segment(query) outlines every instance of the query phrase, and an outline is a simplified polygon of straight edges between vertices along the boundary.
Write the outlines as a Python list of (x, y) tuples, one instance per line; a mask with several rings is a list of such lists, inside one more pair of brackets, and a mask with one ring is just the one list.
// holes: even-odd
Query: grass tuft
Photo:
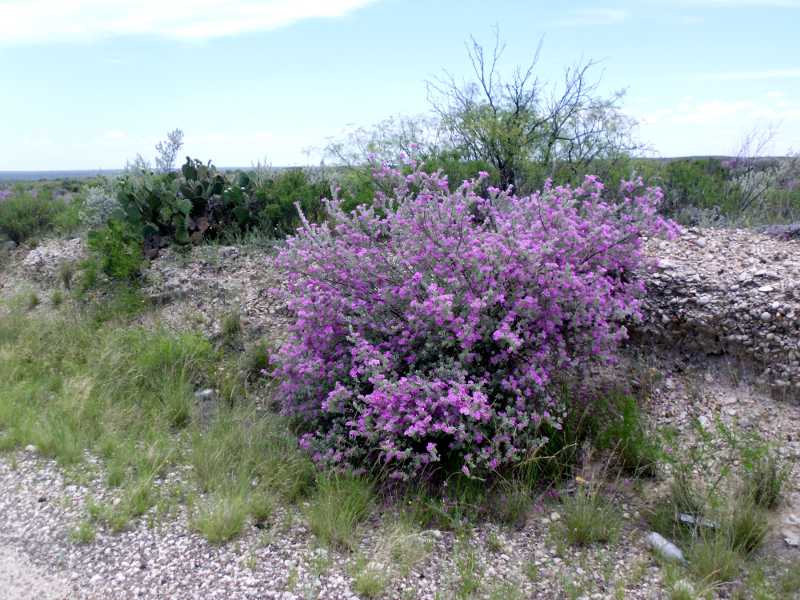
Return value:
[(325, 544), (335, 548), (352, 550), (355, 545), (355, 538), (358, 525), (364, 521), (369, 513), (373, 497), (373, 484), (365, 479), (343, 474), (320, 474), (317, 478), (317, 486), (314, 494), (310, 499), (306, 514), (311, 531)]
[(191, 520), (191, 526), (211, 543), (217, 544), (231, 540), (240, 534), (246, 522), (248, 511), (247, 503), (239, 496), (232, 497), (223, 495), (218, 495), (208, 499), (200, 506), (196, 508)]
[(605, 401), (598, 417), (599, 423), (595, 443), (598, 448), (612, 450), (616, 456), (620, 467), (626, 472), (639, 477), (655, 477), (661, 451), (660, 445), (647, 427), (640, 406), (635, 398), (626, 394), (611, 394)]
[(88, 544), (94, 541), (96, 534), (95, 528), (92, 522), (85, 520), (79, 523), (77, 527), (70, 532), (70, 538), (74, 543), (81, 544)]
[(563, 510), (559, 525), (567, 541), (572, 545), (583, 546), (595, 543), (615, 543), (618, 539), (622, 524), (622, 517), (618, 509), (595, 489), (579, 488), (574, 495), (563, 500)]
[(732, 549), (744, 555), (749, 555), (760, 547), (769, 530), (769, 521), (766, 512), (747, 497), (733, 507), (732, 513), (724, 525), (727, 530), (727, 534)]
[(357, 564), (353, 578), (353, 588), (358, 595), (363, 598), (374, 599), (383, 596), (390, 581), (385, 566), (372, 562), (362, 561), (363, 564)]
[(749, 466), (743, 478), (743, 487), (741, 494), (746, 497), (751, 498), (756, 505), (765, 509), (772, 509), (778, 506), (782, 496), (784, 484), (788, 479), (790, 468), (782, 463), (774, 451), (765, 451), (763, 455), (757, 457)]
[(480, 589), (482, 582), (483, 570), (477, 553), (467, 538), (462, 538), (456, 545), (455, 551), (456, 581), (455, 593), (457, 598), (463, 599), (473, 597)]
[(726, 535), (718, 535), (712, 533), (700, 536), (690, 547), (687, 557), (692, 573), (701, 581), (712, 583), (729, 583), (735, 580), (741, 572), (742, 564), (742, 558), (740, 554), (731, 548), (730, 541)]

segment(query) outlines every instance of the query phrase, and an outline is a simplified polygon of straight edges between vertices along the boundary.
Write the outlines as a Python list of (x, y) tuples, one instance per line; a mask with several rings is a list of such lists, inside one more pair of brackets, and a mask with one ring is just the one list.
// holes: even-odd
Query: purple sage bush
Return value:
[(567, 409), (553, 392), (557, 381), (594, 363), (613, 361), (619, 341), (626, 337), (625, 320), (639, 318), (645, 263), (642, 248), (645, 237), (673, 233), (675, 226), (656, 214), (663, 193), (657, 188), (643, 188), (640, 182), (624, 182), (618, 191), (609, 195), (596, 177), (587, 177), (580, 187), (557, 187), (548, 183), (541, 192), (525, 197), (485, 185), (485, 172), (450, 192), (446, 176), (422, 172), (411, 160), (404, 171), (384, 165), (373, 174), (382, 184), (373, 204), (346, 213), (336, 195), (326, 203), (330, 222), (304, 225), (279, 254), (278, 262), (286, 276), (288, 305), (293, 317), (288, 336), (275, 357), (282, 410), (302, 423), (301, 443), (318, 463), (358, 471), (377, 467), (402, 480), (442, 467), (476, 477), (518, 463), (546, 441), (546, 432), (560, 428)]

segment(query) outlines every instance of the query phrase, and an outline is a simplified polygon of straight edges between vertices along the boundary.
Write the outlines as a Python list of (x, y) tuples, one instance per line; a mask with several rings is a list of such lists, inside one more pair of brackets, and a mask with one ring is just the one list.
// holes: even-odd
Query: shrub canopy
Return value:
[(439, 466), (477, 476), (520, 461), (544, 442), (547, 429), (560, 427), (564, 408), (550, 391), (561, 375), (592, 363), (613, 360), (618, 342), (626, 336), (624, 320), (639, 317), (643, 237), (674, 232), (674, 226), (656, 214), (662, 191), (624, 181), (615, 200), (609, 199), (600, 180), (589, 176), (580, 187), (553, 187), (549, 182), (541, 192), (523, 198), (484, 184), (485, 173), (451, 191), (442, 173), (426, 174), (409, 161), (411, 169), (401, 170), (385, 166), (375, 172), (383, 190), (391, 182), (392, 194), (378, 193), (371, 206), (345, 212), (336, 198), (326, 203), (331, 223), (306, 224), (279, 255), (278, 262), (287, 275), (287, 300), (294, 317), (288, 337), (275, 358), (281, 378), (280, 396), (284, 412), (300, 418), (307, 430), (300, 440), (317, 461), (361, 470), (375, 465), (387, 469), (392, 477), (405, 478)]

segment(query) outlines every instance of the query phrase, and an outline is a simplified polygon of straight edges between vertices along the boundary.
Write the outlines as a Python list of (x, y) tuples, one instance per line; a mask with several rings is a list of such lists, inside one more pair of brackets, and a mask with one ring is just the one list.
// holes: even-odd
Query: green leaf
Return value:
[(192, 203), (189, 199), (182, 197), (177, 197), (176, 200), (176, 207), (183, 215), (187, 215), (191, 212), (192, 208)]

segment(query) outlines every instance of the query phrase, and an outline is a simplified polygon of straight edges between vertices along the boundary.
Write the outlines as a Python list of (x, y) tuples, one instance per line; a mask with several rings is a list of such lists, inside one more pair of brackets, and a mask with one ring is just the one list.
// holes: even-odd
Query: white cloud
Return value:
[(628, 19), (629, 14), (626, 10), (611, 8), (593, 8), (591, 9), (582, 9), (570, 11), (567, 16), (554, 21), (555, 25), (565, 27), (592, 26), (593, 25), (611, 25), (621, 23)]
[(644, 125), (724, 125), (728, 123), (763, 120), (773, 122), (784, 122), (800, 121), (800, 108), (795, 104), (776, 97), (769, 97), (769, 99), (760, 101), (744, 100), (711, 100), (699, 102), (695, 101), (683, 101), (674, 106), (638, 113), (638, 119)]
[(766, 153), (781, 154), (792, 148), (798, 149), (800, 141), (800, 109), (796, 102), (787, 102), (782, 98), (773, 98), (760, 95), (758, 99), (719, 99), (679, 101), (672, 105), (648, 110), (632, 110), (630, 115), (639, 121), (639, 135), (663, 156), (701, 155), (708, 154), (730, 154), (740, 147), (743, 139), (749, 132), (775, 129), (776, 135)]
[(766, 69), (758, 71), (745, 71), (722, 73), (712, 74), (704, 77), (711, 79), (725, 81), (767, 80), (778, 79), (789, 79), (800, 78), (800, 68), (783, 68), (781, 69)]
[(144, 34), (187, 40), (204, 39), (280, 28), (304, 19), (339, 17), (370, 4), (376, 0), (36, 0), (5, 0), (0, 3), (0, 44), (89, 39), (99, 37)]

